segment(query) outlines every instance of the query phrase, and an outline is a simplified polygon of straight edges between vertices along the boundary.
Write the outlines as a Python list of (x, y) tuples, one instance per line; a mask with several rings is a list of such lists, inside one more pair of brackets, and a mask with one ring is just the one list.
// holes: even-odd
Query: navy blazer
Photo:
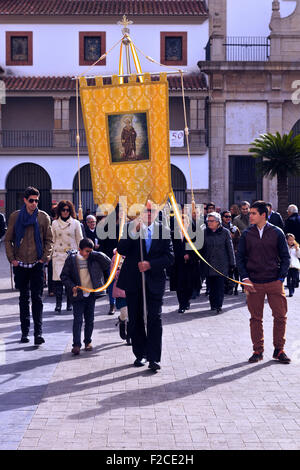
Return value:
[[(151, 265), (151, 269), (145, 272), (145, 278), (147, 290), (154, 296), (163, 296), (165, 288), (166, 274), (165, 269), (170, 267), (174, 261), (173, 249), (169, 230), (160, 223), (154, 221), (154, 227), (151, 247), (147, 254), (144, 238), (142, 242), (144, 261), (148, 261)], [(138, 264), (141, 260), (140, 245), (140, 240), (138, 235), (136, 239), (131, 238), (129, 231), (130, 224), (126, 224), (124, 228), (122, 237), (118, 243), (117, 248), (118, 253), (125, 257), (119, 277), (118, 282), (118, 287), (132, 293), (136, 292), (142, 288), (142, 275), (138, 268)]]

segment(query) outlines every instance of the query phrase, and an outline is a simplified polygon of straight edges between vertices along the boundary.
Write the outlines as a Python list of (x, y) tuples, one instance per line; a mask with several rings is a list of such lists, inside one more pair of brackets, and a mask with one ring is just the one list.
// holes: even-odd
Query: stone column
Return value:
[(54, 97), (54, 147), (70, 147), (70, 143), (69, 114), (69, 97), (65, 97), (61, 98)]
[(225, 101), (213, 101), (210, 106), (210, 173), (209, 177), (210, 183), (210, 198), (217, 206), (226, 207), (228, 203), (227, 184), (226, 180), (228, 172), (227, 169), (227, 163), (224, 156), (225, 134)]
[[(268, 127), (268, 132), (274, 134), (277, 132), (282, 133), (283, 125), (282, 124), (283, 115), (282, 102), (275, 101), (268, 103), (268, 114), (269, 118)], [(277, 209), (278, 204), (277, 189), (277, 179), (275, 176), (273, 179), (267, 178), (263, 178), (263, 200), (270, 201), (273, 205), (274, 209)]]
[(205, 99), (190, 99), (190, 126), (189, 131), (190, 129), (189, 139), (191, 150), (197, 150), (203, 153), (203, 147), (205, 144)]

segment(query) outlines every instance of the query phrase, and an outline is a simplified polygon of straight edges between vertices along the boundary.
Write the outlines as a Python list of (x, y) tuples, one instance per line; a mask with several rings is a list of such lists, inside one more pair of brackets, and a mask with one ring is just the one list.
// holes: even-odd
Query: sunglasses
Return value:
[(38, 204), (39, 200), (40, 199), (33, 199), (32, 198), (28, 199), (29, 204), (30, 203), (34, 203)]
[(70, 212), (70, 209), (68, 208), (62, 208), (61, 211), (64, 212)]
[(224, 218), (231, 218), (231, 216), (226, 216), (225, 214)]

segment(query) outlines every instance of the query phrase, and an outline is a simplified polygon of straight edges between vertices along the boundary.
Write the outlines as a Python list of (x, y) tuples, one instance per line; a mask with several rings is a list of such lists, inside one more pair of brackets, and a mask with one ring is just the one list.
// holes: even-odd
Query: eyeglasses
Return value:
[(40, 199), (33, 199), (32, 198), (28, 199), (29, 204), (30, 203), (34, 203), (38, 204), (39, 200)]
[(61, 211), (64, 212), (70, 212), (70, 209), (68, 208), (62, 208)]

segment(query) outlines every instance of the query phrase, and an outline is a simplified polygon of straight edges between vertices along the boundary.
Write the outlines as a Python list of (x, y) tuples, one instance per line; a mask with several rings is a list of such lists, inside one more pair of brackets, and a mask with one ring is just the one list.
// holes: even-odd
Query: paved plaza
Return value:
[(92, 352), (82, 351), (79, 357), (71, 357), (72, 312), (63, 311), (60, 315), (54, 314), (55, 299), (44, 294), (44, 335), (46, 343), (37, 349), (33, 345), (33, 336), (29, 344), (21, 344), (18, 311), (18, 292), (11, 289), (10, 271), (2, 243), (0, 254), (0, 449), (58, 449), (73, 450), (77, 449), (132, 450), (154, 449), (167, 450), (254, 449), (300, 449), (300, 314), (299, 309), (300, 289), (288, 301), (289, 307), (286, 351), (293, 361), (289, 366), (272, 360), (272, 318), (269, 306), (265, 307), (265, 359), (257, 364), (249, 364), (247, 360), (252, 351), (249, 333), (249, 317), (245, 302), (245, 295), (239, 292), (239, 296), (227, 296), (221, 315), (210, 312), (207, 298), (202, 292), (199, 298), (193, 301), (191, 309), (183, 315), (177, 314), (177, 302), (174, 293), (166, 292), (163, 313), (164, 324), (162, 370), (155, 375), (146, 368), (134, 368), (132, 351), (119, 337), (116, 322), (117, 315), (107, 316), (108, 301), (106, 296), (97, 300)]

